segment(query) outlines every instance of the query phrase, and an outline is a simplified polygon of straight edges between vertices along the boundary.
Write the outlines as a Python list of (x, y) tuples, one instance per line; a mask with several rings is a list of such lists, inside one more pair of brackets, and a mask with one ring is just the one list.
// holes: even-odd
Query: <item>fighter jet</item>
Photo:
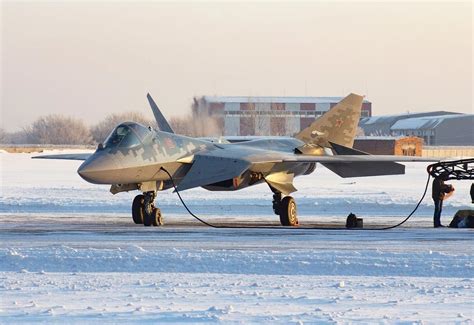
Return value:
[(148, 98), (158, 124), (159, 130), (133, 122), (124, 122), (115, 127), (104, 143), (99, 144), (95, 152), (88, 154), (72, 154), (39, 156), (33, 158), (84, 160), (77, 172), (85, 181), (96, 184), (110, 184), (112, 194), (127, 191), (139, 191), (132, 204), (132, 218), (135, 224), (158, 226), (164, 224), (161, 212), (155, 202), (159, 192), (175, 187), (177, 191), (200, 187), (210, 191), (236, 191), (265, 182), (273, 193), (272, 205), (274, 213), (278, 215), (282, 226), (298, 226), (297, 204), (290, 194), (297, 191), (293, 184), (294, 177), (313, 173), (318, 162), (341, 177), (360, 177), (404, 174), (405, 166), (396, 162), (419, 161), (433, 161), (417, 157), (370, 155), (352, 148), (361, 112), (363, 97), (355, 94), (350, 94), (294, 137), (270, 137), (254, 138), (232, 143), (224, 139), (217, 141), (175, 134), (149, 94)]

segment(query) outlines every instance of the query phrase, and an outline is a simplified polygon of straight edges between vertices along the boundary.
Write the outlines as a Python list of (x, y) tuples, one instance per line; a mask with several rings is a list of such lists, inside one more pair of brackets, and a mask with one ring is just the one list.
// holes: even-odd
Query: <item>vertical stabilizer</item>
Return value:
[(159, 130), (164, 131), (170, 133), (174, 133), (174, 132), (168, 122), (163, 115), (158, 107), (149, 93), (148, 92), (147, 97), (152, 110), (159, 129)]
[(309, 126), (296, 135), (296, 138), (310, 144), (323, 144), (327, 145), (330, 142), (351, 148), (353, 145), (361, 113), (363, 98), (364, 97), (351, 93), (323, 115), (317, 119)]

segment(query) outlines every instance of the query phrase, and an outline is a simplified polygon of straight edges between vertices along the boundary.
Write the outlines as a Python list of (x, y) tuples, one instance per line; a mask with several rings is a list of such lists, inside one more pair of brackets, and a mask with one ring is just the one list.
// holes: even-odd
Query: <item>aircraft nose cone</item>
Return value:
[(81, 164), (82, 165), (78, 168), (77, 172), (84, 180), (88, 181), (92, 180), (90, 176), (94, 173), (90, 171), (94, 169), (89, 168), (91, 167), (85, 162)]
[(88, 159), (79, 167), (77, 171), (80, 176), (85, 180), (91, 183), (102, 184), (111, 184), (111, 179), (113, 176), (114, 170), (116, 170), (117, 166), (112, 157), (101, 155), (93, 155)]

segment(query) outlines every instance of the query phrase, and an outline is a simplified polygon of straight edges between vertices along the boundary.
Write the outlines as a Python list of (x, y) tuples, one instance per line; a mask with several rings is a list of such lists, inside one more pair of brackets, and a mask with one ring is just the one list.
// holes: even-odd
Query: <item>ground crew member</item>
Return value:
[(474, 205), (474, 183), (471, 184), (470, 192), (471, 200)]
[(455, 190), (450, 184), (446, 184), (443, 182), (447, 179), (446, 175), (440, 175), (440, 177), (436, 177), (433, 181), (432, 186), (432, 196), (435, 206), (434, 217), (433, 221), (434, 221), (434, 228), (441, 227), (445, 227), (441, 223), (440, 219), (442, 210), (443, 201), (445, 197), (446, 193), (449, 193)]

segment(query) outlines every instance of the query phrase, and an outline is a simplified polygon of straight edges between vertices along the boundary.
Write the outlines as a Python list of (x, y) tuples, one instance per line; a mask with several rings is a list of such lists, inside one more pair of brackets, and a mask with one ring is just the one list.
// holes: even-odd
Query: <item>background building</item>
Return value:
[(458, 113), (443, 111), (433, 111), (435, 112), (414, 113), (394, 115), (387, 115), (367, 117), (362, 117), (359, 125), (367, 136), (386, 136), (392, 134), (391, 128), (397, 121), (405, 119), (420, 117), (431, 116), (451, 115), (455, 115)]
[(470, 146), (474, 145), (474, 115), (470, 114), (463, 114), (441, 111), (424, 113), (384, 116), (379, 116), (361, 119), (360, 126), (366, 135), (415, 136), (423, 139), (425, 145), (432, 146)]
[(359, 137), (355, 139), (354, 148), (374, 155), (389, 155), (412, 156), (422, 156), (423, 144), (423, 139), (418, 137), (386, 137), (375, 136), (371, 137)]
[[(239, 97), (217, 96), (202, 96), (204, 97), (194, 98), (193, 111), (193, 115), (208, 115), (214, 118), (217, 122), (217, 126), (222, 131), (222, 135), (229, 136), (240, 135), (244, 136), (251, 135), (292, 135), (307, 127), (319, 116), (323, 114), (340, 101), (344, 97)], [(362, 110), (362, 116), (369, 117), (372, 115), (372, 103), (364, 99)]]

